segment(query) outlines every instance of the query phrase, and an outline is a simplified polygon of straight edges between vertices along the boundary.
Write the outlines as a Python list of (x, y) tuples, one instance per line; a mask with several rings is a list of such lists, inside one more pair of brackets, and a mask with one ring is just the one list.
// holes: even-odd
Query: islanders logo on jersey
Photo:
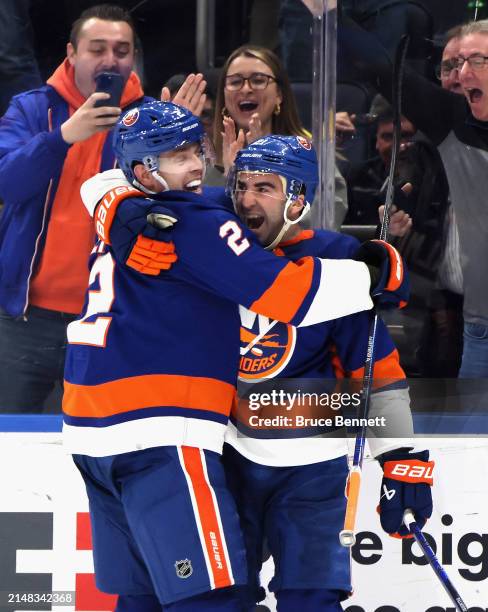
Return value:
[(139, 117), (139, 112), (138, 108), (134, 108), (136, 109), (129, 110), (124, 116), (122, 120), (122, 122), (125, 126), (129, 127), (135, 124), (137, 121)]
[(241, 306), (240, 311), (241, 318), (240, 339), (239, 379), (245, 381), (272, 378), (278, 375), (288, 364), (293, 354), (296, 341), (296, 330), (293, 326), (273, 320), (250, 311)]

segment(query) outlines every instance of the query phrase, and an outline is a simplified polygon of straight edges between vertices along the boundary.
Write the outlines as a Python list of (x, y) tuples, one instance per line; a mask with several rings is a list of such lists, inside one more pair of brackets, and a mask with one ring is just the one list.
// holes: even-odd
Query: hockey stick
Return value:
[[(392, 97), (393, 119), (394, 128), (392, 152), (389, 172), (387, 193), (385, 199), (384, 213), (379, 238), (386, 241), (390, 220), (390, 210), (392, 205), (394, 190), (394, 179), (397, 157), (399, 150), (401, 134), (401, 100), (402, 84), (405, 60), (409, 40), (409, 36), (403, 36), (397, 48), (395, 59)], [(345, 547), (352, 547), (355, 542), (354, 531), (359, 498), (366, 433), (366, 426), (362, 425), (356, 436), (353, 463), (349, 475), (346, 511), (343, 530), (339, 534), (340, 543)], [(374, 307), (372, 314), (372, 318), (370, 326), (361, 395), (361, 404), (359, 408), (359, 418), (367, 419), (368, 415), (373, 376), (375, 343), (378, 320), (378, 315)]]
[(460, 612), (467, 612), (468, 608), (449, 578), (445, 570), (438, 560), (435, 554), (415, 520), (412, 510), (408, 509), (404, 511), (403, 521), (415, 539), (448, 595), (455, 607)]

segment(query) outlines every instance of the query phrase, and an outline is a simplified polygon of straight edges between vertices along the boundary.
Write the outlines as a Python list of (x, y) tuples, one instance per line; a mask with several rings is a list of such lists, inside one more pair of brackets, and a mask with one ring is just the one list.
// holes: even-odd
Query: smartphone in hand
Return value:
[(96, 92), (101, 92), (110, 94), (110, 99), (97, 100), (93, 107), (100, 107), (104, 106), (109, 107), (119, 107), (123, 89), (124, 89), (124, 80), (121, 74), (114, 72), (100, 72), (95, 79), (96, 85)]

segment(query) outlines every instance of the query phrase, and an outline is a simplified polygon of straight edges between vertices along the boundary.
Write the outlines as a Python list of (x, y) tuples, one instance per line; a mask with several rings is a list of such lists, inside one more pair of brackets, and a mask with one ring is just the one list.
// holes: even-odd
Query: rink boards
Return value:
[[(114, 598), (99, 593), (94, 584), (88, 506), (82, 481), (69, 456), (64, 453), (58, 430), (0, 433), (0, 611), (7, 612), (18, 610), (49, 610), (91, 612), (113, 610)], [(425, 440), (425, 446), (431, 449), (436, 463), (434, 495), (434, 515), (425, 528), (437, 550), (438, 556), (472, 612), (488, 612), (488, 439), (482, 436), (466, 438), (441, 437)], [(382, 532), (376, 512), (381, 472), (376, 462), (366, 457), (364, 468), (364, 482), (359, 508), (357, 544), (353, 551), (353, 581), (356, 594), (343, 605), (346, 612), (456, 612), (429, 566), (424, 565), (417, 545), (389, 538)], [(26, 418), (26, 429), (59, 429), (59, 417)], [(22, 605), (16, 606), (14, 594), (42, 593), (54, 593), (47, 603), (28, 603), (25, 596)], [(272, 573), (272, 562), (267, 561), (263, 575), (265, 582)], [(261, 610), (275, 609), (270, 595)], [(76, 606), (66, 601), (76, 596)], [(51, 605), (57, 596), (57, 602), (64, 605)]]

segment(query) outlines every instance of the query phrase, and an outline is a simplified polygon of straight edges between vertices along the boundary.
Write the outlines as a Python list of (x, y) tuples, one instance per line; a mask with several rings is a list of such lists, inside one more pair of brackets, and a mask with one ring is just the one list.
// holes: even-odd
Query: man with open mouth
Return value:
[[(459, 52), (452, 68), (457, 71), (464, 96), (441, 88), (410, 69), (405, 70), (403, 86), (402, 112), (433, 141), (438, 148), (445, 168), (459, 232), (464, 291), (464, 341), (462, 361), (459, 375), (462, 379), (488, 377), (488, 223), (488, 208), (485, 203), (488, 190), (488, 19), (463, 25), (459, 34)], [(352, 21), (344, 18), (339, 28), (339, 57), (360, 67), (365, 79), (374, 79), (382, 94), (391, 101), (392, 89), (392, 60), (376, 38), (363, 30)]]

